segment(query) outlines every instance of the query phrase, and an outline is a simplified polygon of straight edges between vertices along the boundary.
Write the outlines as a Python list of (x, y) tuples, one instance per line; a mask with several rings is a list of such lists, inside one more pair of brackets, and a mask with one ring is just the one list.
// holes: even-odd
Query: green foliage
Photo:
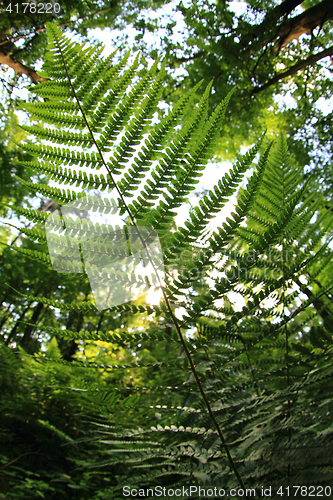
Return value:
[[(124, 412), (128, 412), (134, 402), (132, 396), (119, 402), (119, 395), (110, 391), (111, 383), (104, 377), (104, 382), (98, 381), (93, 370), (85, 369), (78, 364), (58, 363), (57, 358), (30, 357), (21, 349), (15, 353), (0, 343), (0, 406), (1, 414), (0, 433), (1, 437), (0, 454), (0, 491), (8, 500), (44, 498), (46, 499), (95, 498), (95, 492), (103, 489), (108, 474), (115, 474), (110, 468), (97, 474), (81, 467), (88, 465), (94, 458), (94, 449), (89, 450), (82, 444), (72, 444), (80, 440), (84, 442), (90, 440), (93, 427), (88, 421), (92, 416), (103, 424), (103, 413), (107, 414), (115, 409), (120, 417)], [(46, 354), (57, 354), (57, 346), (52, 340)]]
[[(14, 149), (13, 146), (8, 143), (8, 130), (0, 131), (0, 215), (4, 216), (8, 213), (4, 205), (5, 205), (13, 201), (17, 207), (22, 204), (24, 197), (28, 196), (29, 190), (21, 182), (13, 181), (13, 177), (16, 175), (23, 178), (27, 181), (30, 176), (30, 172), (24, 168), (24, 166), (18, 163), (32, 158), (18, 149)], [(9, 121), (11, 129), (11, 135), (16, 136), (18, 140), (22, 139), (22, 130), (20, 134), (14, 132), (18, 127), (16, 117), (12, 115), (12, 119)]]
[[(288, 147), (303, 167), (317, 168), (317, 176), (312, 178), (314, 189), (329, 194), (332, 177), (332, 80), (330, 76), (330, 58), (332, 50), (332, 6), (327, 2), (278, 2), (250, 0), (236, 3), (219, 1), (211, 2), (196, 0), (174, 4), (166, 0), (169, 15), (159, 16), (156, 20), (155, 32), (161, 42), (155, 53), (168, 53), (168, 64), (175, 70), (180, 70), (175, 81), (171, 79), (164, 95), (168, 101), (176, 102), (182, 94), (203, 79), (205, 83), (213, 82), (213, 92), (209, 99), (212, 110), (236, 84), (240, 89), (233, 97), (227, 110), (224, 131), (214, 151), (217, 156), (231, 161), (243, 145), (250, 146), (264, 130), (268, 131), (269, 139), (273, 137), (277, 129), (283, 132), (288, 139)], [(139, 19), (134, 26), (144, 35), (151, 23), (147, 15), (146, 21)], [(314, 63), (311, 56), (328, 51), (327, 56)], [(149, 48), (141, 41), (144, 49), (149, 53)], [(316, 12), (310, 11), (315, 4)], [(299, 62), (302, 66), (296, 71)], [(180, 18), (183, 22), (175, 23)]]
[[(76, 184), (93, 189), (100, 185), (109, 189), (116, 204), (132, 226), (150, 225), (160, 236), (165, 262), (165, 284), (157, 277), (163, 291), (163, 301), (155, 308), (132, 302), (102, 312), (116, 322), (108, 327), (83, 328), (83, 320), (76, 323), (77, 329), (57, 324), (40, 325), (39, 332), (53, 336), (47, 352), (56, 359), (50, 361), (40, 354), (30, 359), (48, 371), (64, 366), (65, 385), (75, 393), (87, 390), (84, 402), (76, 395), (73, 400), (82, 410), (70, 412), (73, 419), (83, 416), (79, 429), (88, 438), (65, 432), (48, 416), (37, 418), (47, 435), (57, 436), (74, 455), (77, 446), (88, 454), (84, 459), (79, 453), (72, 459), (89, 474), (94, 470), (96, 482), (75, 498), (121, 498), (123, 485), (146, 488), (197, 485), (256, 488), (301, 485), (333, 484), (331, 403), (332, 393), (332, 249), (332, 216), (308, 190), (301, 171), (289, 153), (284, 137), (262, 151), (260, 142), (238, 161), (194, 207), (184, 227), (175, 227), (173, 220), (177, 209), (184, 205), (201, 177), (219, 135), (230, 94), (207, 116), (210, 85), (196, 105), (192, 101), (197, 88), (185, 95), (153, 129), (152, 122), (163, 87), (163, 67), (158, 71), (158, 60), (142, 78), (136, 78), (139, 59), (128, 63), (129, 55), (113, 66), (111, 58), (100, 59), (100, 49), (76, 44), (65, 37), (55, 25), (48, 24), (49, 46), (43, 73), (49, 80), (32, 89), (41, 98), (24, 106), (38, 122), (25, 130), (47, 140), (49, 144), (25, 142), (21, 147), (37, 159), (28, 164), (39, 173), (61, 181), (64, 189), (30, 182), (36, 191), (54, 197), (60, 203), (69, 203), (83, 194), (67, 187)], [(87, 284), (83, 278), (85, 295), (71, 303), (65, 289), (49, 290), (49, 297), (20, 288), (18, 299), (79, 315), (96, 315)], [(45, 245), (35, 243), (30, 247), (16, 247), (18, 257), (50, 264)], [(70, 366), (59, 358), (61, 338), (77, 341), (83, 347)], [(219, 227), (209, 226), (216, 213), (227, 210), (227, 201), (237, 193), (236, 207)], [(21, 214), (38, 223), (40, 232), (45, 219), (31, 209), (18, 209)], [(105, 470), (113, 474), (106, 489), (99, 484)], [(122, 314), (142, 319), (142, 323), (125, 324)], [(115, 354), (122, 358), (122, 365), (115, 363)], [(25, 233), (35, 241), (36, 231)], [(56, 388), (50, 404), (59, 397)], [(51, 386), (64, 389), (62, 382)], [(68, 495), (64, 488), (58, 495)]]

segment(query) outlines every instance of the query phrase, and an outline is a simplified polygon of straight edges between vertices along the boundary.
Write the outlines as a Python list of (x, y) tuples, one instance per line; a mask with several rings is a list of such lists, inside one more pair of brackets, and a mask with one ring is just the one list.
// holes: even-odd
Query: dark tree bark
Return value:
[(324, 1), (307, 10), (301, 14), (289, 20), (282, 24), (278, 31), (278, 40), (275, 45), (275, 50), (278, 50), (290, 43), (293, 39), (298, 39), (300, 35), (305, 33), (310, 34), (316, 27), (321, 26), (327, 21), (333, 19), (333, 4), (332, 0), (324, 0)]
[[(305, 33), (309, 34), (317, 27), (321, 26), (327, 21), (333, 19), (333, 4), (332, 0), (325, 0), (307, 10), (301, 14), (290, 19), (285, 18), (280, 24), (278, 22), (282, 15), (286, 16), (298, 5), (303, 2), (291, 1), (284, 3), (267, 13), (264, 20), (260, 25), (256, 25), (251, 33), (241, 37), (241, 43), (244, 48), (242, 55), (248, 57), (254, 55), (270, 43), (275, 42), (274, 51), (276, 52), (289, 43), (294, 39), (298, 39), (300, 35)], [(282, 9), (280, 14), (278, 7)]]
[(264, 38), (268, 40), (267, 35), (271, 38), (271, 26), (276, 26), (278, 22), (282, 16), (286, 16), (292, 12), (297, 6), (301, 4), (305, 0), (285, 0), (279, 5), (271, 9), (267, 12), (263, 21), (258, 25), (254, 26), (254, 29), (251, 33), (243, 35), (241, 41), (243, 47), (247, 47), (250, 41), (258, 39)]
[(21, 321), (22, 321), (26, 314), (28, 312), (33, 301), (30, 301), (30, 302), (27, 306), (23, 311), (19, 317), (11, 331), (8, 336), (6, 340), (5, 344), (7, 347), (12, 340), (13, 340), (16, 335), (16, 333)]
[(37, 327), (38, 321), (38, 320), (44, 308), (45, 307), (43, 303), (38, 303), (34, 310), (33, 314), (30, 320), (28, 322), (32, 324), (27, 325), (22, 339), (20, 343), (21, 346), (26, 350), (28, 349), (29, 343), (31, 339), (31, 335), (33, 332), (36, 325)]

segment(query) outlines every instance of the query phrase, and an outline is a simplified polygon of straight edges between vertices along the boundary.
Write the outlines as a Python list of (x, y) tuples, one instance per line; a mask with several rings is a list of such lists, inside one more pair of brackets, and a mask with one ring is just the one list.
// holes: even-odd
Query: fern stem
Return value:
[(261, 392), (258, 386), (257, 380), (255, 376), (255, 371), (252, 363), (247, 349), (244, 343), (243, 341), (243, 343), (245, 352), (250, 368), (251, 375), (253, 380), (255, 389), (258, 397), (260, 397), (261, 393)]
[(111, 180), (116, 190), (123, 205), (129, 216), (132, 223), (135, 228), (139, 238), (143, 245), (147, 254), (149, 261), (152, 265), (157, 278), (160, 285), (165, 303), (177, 332), (179, 339), (189, 363), (192, 372), (200, 393), (204, 402), (212, 422), (218, 434), (226, 453), (230, 466), (237, 478), (240, 485), (244, 490), (245, 486), (232, 457), (224, 436), (219, 424), (217, 421), (198, 375), (190, 353), (187, 347), (179, 325), (177, 319), (174, 315), (171, 306), (160, 277), (148, 250), (147, 246), (133, 217), (130, 211), (122, 193), (113, 178), (112, 173), (105, 161), (101, 150), (95, 138), (89, 123), (78, 98), (70, 77), (65, 59), (63, 55), (62, 47), (58, 43), (58, 49), (60, 52), (69, 84), (91, 137), (103, 164), (108, 172)]
[[(282, 266), (283, 286), (282, 290), (283, 316), (286, 317), (286, 280), (285, 257), (285, 245), (286, 241), (284, 231), (281, 243), (282, 249)], [(288, 329), (287, 322), (285, 322), (284, 327), (285, 339), (286, 359), (286, 363), (287, 385), (289, 392), (290, 382), (290, 375), (289, 352), (289, 333)], [(282, 165), (283, 171), (282, 194), (282, 213), (284, 213), (285, 209), (285, 165)], [(288, 420), (290, 419), (291, 409), (291, 400), (288, 394), (287, 411)], [(289, 459), (287, 471), (288, 485), (290, 482), (291, 468)], [(291, 428), (288, 424), (288, 441), (290, 444), (291, 438)]]
[[(228, 458), (230, 465), (236, 476), (240, 485), (244, 490), (245, 486), (240, 476), (237, 468), (234, 462), (227, 444), (222, 431), (217, 421), (213, 411), (209, 402), (206, 395), (201, 382), (199, 378), (194, 364), (190, 353), (186, 345), (184, 338), (182, 334), (177, 320), (173, 313), (170, 303), (166, 295), (165, 291), (163, 287), (161, 287), (163, 295), (165, 301), (172, 320), (175, 326), (181, 343), (189, 363), (192, 372), (211, 419), (216, 429), (224, 448)], [(159, 275), (157, 276), (159, 280), (160, 281)]]

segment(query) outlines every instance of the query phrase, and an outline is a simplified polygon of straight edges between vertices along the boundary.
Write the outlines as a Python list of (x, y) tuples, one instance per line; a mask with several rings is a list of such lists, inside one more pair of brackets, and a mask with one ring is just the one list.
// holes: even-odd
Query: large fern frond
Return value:
[[(48, 24), (49, 43), (43, 76), (50, 80), (31, 89), (43, 100), (21, 105), (37, 122), (23, 129), (40, 139), (41, 143), (29, 141), (20, 145), (36, 159), (22, 164), (58, 183), (60, 187), (26, 181), (27, 187), (79, 211), (81, 201), (93, 214), (117, 212), (133, 228), (156, 275), (155, 286), (161, 289), (164, 300), (157, 306), (126, 303), (113, 305), (106, 314), (139, 313), (155, 317), (155, 326), (147, 323), (143, 331), (70, 330), (51, 326), (39, 327), (46, 333), (67, 339), (87, 342), (92, 340), (138, 346), (142, 343), (165, 342), (166, 360), (152, 363), (153, 369), (163, 369), (163, 362), (172, 369), (172, 381), (164, 391), (161, 384), (134, 388), (140, 399), (136, 416), (142, 426), (137, 429), (99, 427), (93, 439), (110, 457), (91, 466), (127, 464), (127, 470), (110, 491), (110, 497), (117, 498), (119, 488), (131, 482), (148, 487), (160, 480), (163, 484), (201, 484), (209, 480), (214, 485), (264, 487), (293, 484), (311, 485), (308, 471), (313, 467), (326, 485), (332, 480), (331, 461), (321, 453), (332, 444), (329, 402), (332, 395), (331, 383), (332, 322), (331, 287), (324, 275), (332, 265), (332, 218), (319, 210), (319, 203), (308, 194), (301, 169), (294, 165), (283, 136), (275, 147), (269, 144), (259, 156), (261, 141), (237, 162), (193, 208), (183, 227), (175, 227), (174, 217), (196, 187), (219, 136), (230, 95), (207, 117), (210, 85), (195, 106), (193, 101), (199, 85), (179, 100), (160, 122), (154, 125), (154, 116), (163, 87), (164, 65), (156, 61), (141, 78), (137, 77), (139, 57), (131, 61), (129, 52), (114, 65), (112, 55), (103, 60), (100, 48), (86, 48), (69, 40), (54, 24)], [(70, 243), (84, 230), (90, 236), (103, 233), (102, 225), (84, 219), (72, 223), (67, 232), (53, 237), (60, 247), (72, 250)], [(57, 310), (91, 314), (96, 310), (92, 301), (68, 304), (57, 297), (42, 297), (24, 294), (23, 298), (41, 303)], [(164, 273), (160, 272), (149, 250), (148, 238), (140, 228), (148, 226), (158, 233), (164, 259)], [(65, 219), (22, 208), (17, 213), (39, 224), (47, 224), (60, 231)], [(96, 280), (104, 283), (118, 279), (119, 290), (133, 284), (137, 278), (130, 272), (121, 276), (113, 269), (105, 274), (89, 269)], [(119, 248), (98, 239), (98, 248), (88, 247), (102, 261), (107, 255), (114, 264)], [(147, 415), (156, 410), (149, 397), (153, 392), (162, 403), (159, 416), (162, 425), (142, 429)], [(236, 207), (216, 229), (209, 227), (216, 214), (226, 209), (228, 200), (237, 194)], [(17, 247), (17, 252), (50, 265), (50, 258), (40, 251)], [(81, 189), (104, 191), (103, 197), (88, 197)], [(39, 233), (29, 227), (23, 233), (35, 240)], [(74, 269), (74, 258), (61, 269), (67, 272)], [(116, 395), (109, 398), (110, 410), (116, 409)], [(176, 358), (168, 358), (167, 348), (172, 345)], [(123, 402), (122, 408), (137, 402), (136, 398)], [(310, 321), (316, 311), (319, 319), (316, 325)], [(95, 403), (106, 398), (94, 394)], [(232, 303), (235, 293), (241, 306)], [(181, 307), (182, 319), (176, 316)]]

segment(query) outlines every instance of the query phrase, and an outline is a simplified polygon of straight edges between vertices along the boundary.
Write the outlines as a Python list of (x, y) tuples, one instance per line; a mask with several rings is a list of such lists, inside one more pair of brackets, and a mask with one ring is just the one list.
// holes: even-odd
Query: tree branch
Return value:
[(243, 36), (242, 37), (242, 42), (243, 47), (247, 47), (249, 42), (259, 38), (263, 38), (266, 32), (270, 33), (271, 31), (267, 25), (276, 26), (276, 24), (282, 16), (286, 16), (292, 12), (297, 6), (301, 4), (304, 0), (285, 0), (279, 5), (278, 5), (272, 9), (268, 10), (263, 21), (258, 25), (253, 26), (252, 32)]
[(251, 95), (253, 95), (265, 90), (279, 81), (285, 78), (294, 74), (301, 69), (314, 64), (319, 60), (324, 58), (328, 56), (333, 56), (333, 45), (327, 49), (317, 54), (311, 56), (304, 60), (299, 62), (284, 72), (276, 75), (266, 83), (264, 85), (254, 88)]
[[(70, 21), (59, 24), (58, 25), (59, 27), (68, 26), (75, 23), (80, 20), (83, 20), (88, 18), (90, 19), (101, 13), (105, 12), (112, 9), (113, 8), (112, 4), (110, 7), (104, 8), (97, 11), (81, 17), (75, 20), (70, 20)], [(1, 41), (0, 44), (1, 45), (5, 44), (9, 42), (13, 42), (19, 40), (19, 39), (29, 37), (31, 34), (31, 32), (27, 34), (23, 34), (8, 38)], [(37, 33), (46, 31), (45, 27), (37, 29), (33, 32), (32, 33), (34, 37)]]
[(4, 64), (8, 66), (13, 69), (14, 69), (15, 73), (24, 74), (25, 74), (31, 78), (31, 79), (34, 83), (43, 82), (47, 81), (47, 79), (40, 76), (37, 73), (34, 69), (27, 66), (17, 61), (10, 56), (7, 55), (0, 51), (0, 64)]
[(312, 7), (301, 14), (289, 20), (279, 28), (278, 33), (279, 40), (275, 43), (275, 50), (278, 51), (289, 43), (294, 39), (298, 39), (300, 35), (305, 33), (310, 34), (312, 30), (318, 26), (322, 26), (327, 20), (333, 19), (333, 4), (331, 0), (325, 0)]
[(319, 297), (315, 298), (314, 297), (314, 293), (305, 285), (300, 282), (299, 279), (294, 279), (295, 283), (299, 286), (300, 290), (307, 295), (310, 300), (313, 300), (313, 305), (318, 313), (322, 318), (324, 320), (330, 317), (331, 314), (328, 305), (323, 302)]
[(29, 455), (38, 455), (40, 453), (40, 449), (36, 452), (26, 452), (18, 456), (18, 457), (11, 461), (7, 463), (0, 467), (0, 470), (3, 470), (11, 465), (16, 462), (23, 457)]
[(206, 53), (203, 51), (199, 51), (197, 52), (191, 56), (179, 58), (175, 58), (170, 64), (169, 66), (172, 68), (173, 67), (177, 64), (180, 64), (195, 60), (200, 58)]
[[(277, 52), (289, 43), (294, 39), (298, 39), (301, 34), (307, 33), (311, 33), (314, 28), (321, 26), (327, 21), (333, 18), (333, 4), (331, 0), (324, 0), (318, 4), (306, 10), (301, 14), (289, 19), (285, 18), (298, 4), (303, 3), (296, 0), (291, 0), (282, 3), (280, 6), (267, 13), (263, 22), (259, 25), (255, 25), (249, 34), (241, 36), (243, 49), (243, 57), (250, 57), (275, 40), (275, 45), (273, 50)], [(282, 15), (286, 16), (279, 25), (277, 24)]]

